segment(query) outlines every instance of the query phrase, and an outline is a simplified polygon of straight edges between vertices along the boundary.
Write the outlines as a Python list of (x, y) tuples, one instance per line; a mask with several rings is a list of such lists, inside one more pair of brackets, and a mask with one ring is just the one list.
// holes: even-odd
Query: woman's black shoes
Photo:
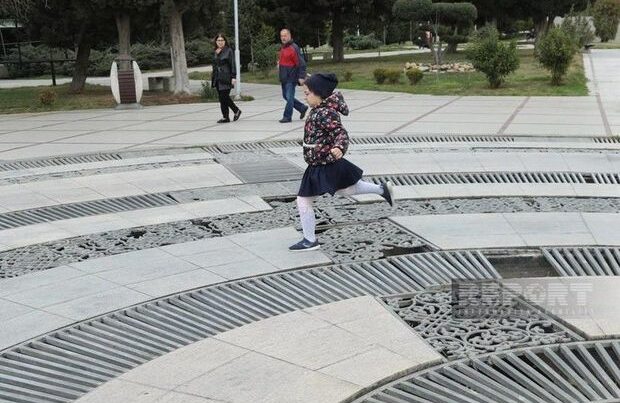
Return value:
[[(241, 115), (241, 110), (237, 110), (237, 112), (235, 112), (233, 117), (233, 121), (237, 121)], [(218, 119), (217, 123), (229, 123), (231, 120), (228, 118), (223, 118), (219, 120)]]

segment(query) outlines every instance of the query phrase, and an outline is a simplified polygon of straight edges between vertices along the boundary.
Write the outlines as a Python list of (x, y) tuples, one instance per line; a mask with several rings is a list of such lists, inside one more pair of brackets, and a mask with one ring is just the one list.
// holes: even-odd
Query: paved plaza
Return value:
[[(0, 116), (0, 402), (571, 402), (620, 401), (620, 259), (620, 50), (593, 51), (583, 56), (591, 94), (583, 97), (490, 97), (422, 96), (385, 92), (343, 91), (352, 113), (342, 120), (352, 139), (347, 158), (364, 169), (367, 180), (394, 182), (396, 203), (392, 208), (376, 196), (318, 198), (316, 207), (319, 250), (296, 254), (286, 249), (302, 236), (294, 200), (305, 165), (301, 153), (302, 120), (280, 125), (283, 103), (277, 86), (245, 84), (242, 89), (256, 100), (239, 104), (244, 113), (238, 122), (220, 125), (218, 103), (147, 107), (137, 110), (90, 110)], [(460, 287), (479, 300), (501, 301), (502, 311), (484, 319), (458, 315), (453, 297)]]

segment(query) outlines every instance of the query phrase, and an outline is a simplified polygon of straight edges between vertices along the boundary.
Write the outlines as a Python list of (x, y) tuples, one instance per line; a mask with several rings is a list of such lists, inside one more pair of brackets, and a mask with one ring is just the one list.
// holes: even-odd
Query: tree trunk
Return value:
[(122, 59), (129, 59), (130, 55), (130, 46), (131, 42), (130, 37), (131, 33), (130, 22), (130, 18), (129, 14), (125, 13), (117, 13), (115, 16), (119, 40), (119, 57), (121, 61), (119, 64), (119, 69), (123, 69), (123, 70), (131, 68), (131, 64), (128, 60), (123, 62)]
[(438, 33), (439, 27), (437, 22), (433, 27), (433, 34), (430, 45), (430, 48), (436, 65), (441, 65), (443, 60), (443, 51), (444, 53), (443, 45)]
[(91, 50), (91, 39), (88, 33), (88, 23), (82, 23), (82, 24), (78, 38), (78, 46), (72, 81), (70, 87), (70, 92), (75, 93), (80, 93), (84, 88), (87, 76), (89, 64), (89, 58)]
[(182, 14), (175, 4), (170, 12), (169, 23), (169, 28), (171, 39), (171, 51), (172, 67), (174, 79), (174, 94), (179, 94), (183, 93), (190, 94), (188, 71), (185, 49), (182, 19)]
[[(446, 51), (447, 53), (451, 53), (453, 54), (457, 53), (458, 42), (449, 42), (447, 46)], [(455, 27), (453, 35), (456, 37), (458, 34), (458, 27)]]
[(445, 51), (443, 47), (443, 43), (440, 41), (434, 41), (431, 46), (432, 53), (435, 61), (435, 64), (439, 65), (443, 64), (443, 55)]
[(4, 58), (7, 58), (6, 46), (5, 45), (4, 38), (2, 34), (2, 30), (0, 28), (0, 42), (2, 46), (2, 49)]
[(432, 41), (429, 45), (433, 58), (435, 64), (439, 64), (439, 57), (436, 50), (434, 41)]
[(550, 23), (549, 25), (547, 18), (545, 16), (545, 18), (538, 21), (535, 21), (535, 25), (536, 35), (537, 35), (536, 39), (540, 38), (546, 34), (549, 28)]
[(254, 34), (251, 34), (250, 37), (250, 54), (251, 58), (250, 62), (253, 67), (255, 61), (254, 58), (254, 44), (253, 40)]
[(333, 62), (344, 62), (344, 44), (343, 40), (344, 34), (344, 28), (343, 28), (341, 11), (337, 9), (333, 11), (332, 22), (332, 36), (333, 58)]

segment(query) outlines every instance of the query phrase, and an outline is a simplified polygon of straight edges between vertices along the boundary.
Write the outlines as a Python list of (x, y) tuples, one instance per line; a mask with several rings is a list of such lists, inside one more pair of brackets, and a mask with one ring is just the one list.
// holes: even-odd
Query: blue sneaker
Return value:
[(320, 248), (320, 243), (319, 245), (318, 240), (313, 241), (315, 242), (311, 242), (305, 238), (303, 239), (297, 243), (289, 247), (289, 250), (297, 252), (302, 251), (308, 251), (315, 250)]
[(381, 184), (382, 189), (383, 187), (383, 193), (380, 195), (390, 204), (388, 205), (393, 206), (393, 186), (391, 182), (387, 181)]

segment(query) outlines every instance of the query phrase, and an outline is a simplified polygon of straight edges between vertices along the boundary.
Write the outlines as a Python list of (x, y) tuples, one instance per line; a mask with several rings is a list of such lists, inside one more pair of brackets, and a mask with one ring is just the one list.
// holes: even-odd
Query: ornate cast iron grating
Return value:
[(161, 355), (197, 341), (240, 326), (287, 312), (365, 295), (377, 296), (420, 290), (430, 285), (447, 284), (451, 278), (496, 279), (500, 277), (482, 255), (469, 252), (435, 252), (424, 254), (381, 259), (369, 262), (296, 270), (220, 284), (178, 294), (135, 306), (67, 327), (0, 352), (0, 400), (8, 402), (70, 402), (101, 384)]
[[(293, 225), (299, 228), (295, 204), (289, 199), (270, 201), (274, 210), (257, 213), (246, 213), (146, 226), (77, 237), (0, 252), (0, 278), (16, 277), (31, 272), (89, 259), (211, 237), (279, 228)], [(315, 210), (319, 232), (343, 224), (356, 225), (383, 219), (390, 215), (397, 215), (524, 212), (620, 212), (620, 198), (577, 198), (511, 197), (506, 198), (450, 199), (416, 200), (399, 201), (393, 209), (387, 209), (385, 203), (354, 204), (344, 198), (331, 198), (327, 201), (318, 199)], [(335, 252), (333, 258), (343, 262), (341, 254)], [(392, 246), (382, 249), (388, 255)], [(198, 198), (199, 193), (190, 193)], [(269, 191), (278, 191), (268, 187)]]
[(609, 276), (620, 275), (620, 248), (616, 247), (563, 247), (559, 248), (542, 248), (543, 255), (561, 276)]
[(0, 214), (0, 230), (2, 230), (41, 223), (97, 215), (126, 211), (175, 205), (179, 203), (167, 193), (151, 193), (151, 194), (96, 200), (77, 203), (71, 203), (17, 211)]
[(483, 284), (471, 284), (473, 291), (468, 297), (493, 302), (495, 310), (489, 313), (481, 312), (474, 315), (459, 315), (452, 310), (456, 303), (451, 290), (436, 290), (407, 295), (392, 296), (383, 298), (389, 308), (393, 311), (439, 352), (449, 359), (459, 359), (492, 352), (497, 352), (521, 347), (560, 343), (581, 340), (579, 336), (551, 318), (523, 301), (497, 284), (487, 282)]
[(216, 163), (210, 159), (198, 159), (199, 155), (197, 155), (197, 160), (160, 162), (147, 163), (134, 165), (115, 166), (67, 171), (33, 175), (12, 176), (0, 179), (0, 185), (17, 184), (26, 183), (64, 178), (88, 176), (102, 174), (142, 170), (149, 170), (163, 168), (173, 168), (177, 167), (207, 165)]
[(392, 181), (396, 185), (406, 186), (419, 185), (467, 184), (510, 184), (514, 183), (525, 184), (529, 183), (544, 184), (558, 184), (565, 183), (570, 184), (574, 183), (581, 184), (620, 184), (620, 175), (613, 173), (562, 172), (473, 172), (469, 173), (433, 173), (411, 174), (387, 175), (376, 175), (369, 178), (377, 183), (388, 180)]
[(620, 341), (616, 340), (577, 342), (566, 344), (530, 347), (507, 352), (494, 353), (474, 358), (460, 360), (428, 369), (402, 378), (355, 401), (370, 403), (419, 402), (446, 403), (534, 403), (616, 402), (620, 400)]
[(0, 163), (0, 171), (5, 171), (18, 170), (43, 167), (74, 164), (96, 162), (122, 159), (121, 155), (117, 153), (109, 153), (107, 154), (103, 153), (101, 154), (93, 154), (59, 157), (40, 159), (18, 160), (17, 161), (5, 162)]

